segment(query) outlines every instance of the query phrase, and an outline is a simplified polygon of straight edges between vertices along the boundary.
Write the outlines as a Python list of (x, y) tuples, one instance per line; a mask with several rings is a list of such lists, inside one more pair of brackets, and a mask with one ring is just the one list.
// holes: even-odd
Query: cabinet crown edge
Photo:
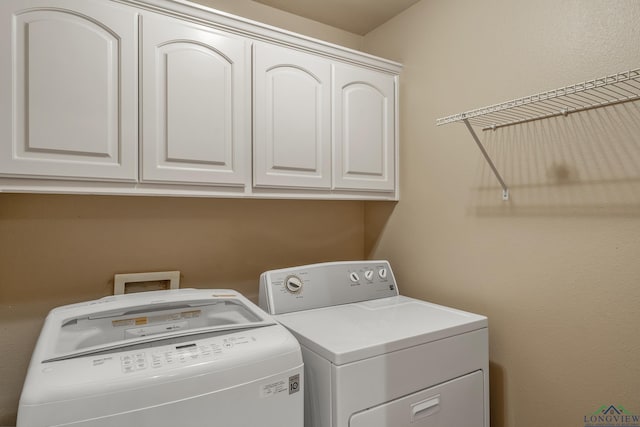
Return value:
[(111, 0), (111, 1), (161, 13), (231, 32), (253, 39), (260, 40), (306, 51), (328, 57), (334, 60), (342, 61), (392, 74), (400, 74), (403, 67), (401, 63), (335, 44), (256, 21), (186, 0)]

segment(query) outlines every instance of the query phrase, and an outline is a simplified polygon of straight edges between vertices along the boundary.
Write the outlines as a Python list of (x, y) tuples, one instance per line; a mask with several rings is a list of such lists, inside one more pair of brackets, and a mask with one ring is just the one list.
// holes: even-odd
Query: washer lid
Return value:
[(488, 324), (486, 317), (402, 296), (396, 296), (387, 298), (284, 314), (274, 317), (294, 334), (301, 344), (337, 365), (341, 365), (476, 330), (486, 328)]
[(156, 291), (121, 295), (55, 308), (48, 315), (39, 340), (37, 351), (40, 361), (47, 362), (72, 358), (180, 336), (217, 332), (221, 333), (276, 324), (273, 319), (237, 292), (232, 290), (196, 289), (178, 289), (180, 290)]

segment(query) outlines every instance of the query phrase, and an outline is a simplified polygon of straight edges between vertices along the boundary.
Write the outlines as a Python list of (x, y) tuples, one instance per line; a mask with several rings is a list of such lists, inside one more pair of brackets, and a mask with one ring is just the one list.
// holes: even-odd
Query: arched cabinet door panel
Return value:
[(254, 186), (259, 187), (276, 187), (329, 189), (331, 185), (331, 131), (330, 94), (331, 65), (328, 60), (292, 49), (262, 44), (255, 46), (254, 61)]
[(3, 94), (0, 98), (0, 170), (1, 176), (118, 181), (135, 181), (137, 177), (137, 140), (138, 136), (137, 85), (137, 33), (138, 15), (134, 9), (112, 3), (95, 1), (53, 0), (30, 2), (27, 8), (24, 1), (3, 0), (0, 5), (1, 30), (0, 49), (3, 53), (0, 57), (0, 84)]
[(371, 70), (358, 68), (337, 63), (334, 67), (333, 115), (335, 152), (334, 167), (334, 188), (342, 190), (352, 189), (378, 191), (392, 191), (396, 188), (395, 181), (396, 148), (395, 109), (396, 80), (395, 76)]
[(248, 41), (202, 26), (152, 14), (143, 16), (143, 60), (142, 121), (143, 125), (141, 182), (178, 182), (196, 184), (245, 185), (250, 155), (250, 70), (248, 66), (250, 59), (250, 45)]

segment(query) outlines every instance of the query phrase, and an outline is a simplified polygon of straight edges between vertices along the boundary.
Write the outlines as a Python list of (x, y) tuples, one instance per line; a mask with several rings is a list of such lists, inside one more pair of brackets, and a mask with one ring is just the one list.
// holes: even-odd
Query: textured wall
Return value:
[(199, 3), (205, 6), (236, 15), (283, 29), (354, 49), (360, 49), (362, 42), (362, 36), (358, 35), (283, 11), (249, 0), (194, 0), (194, 3)]
[(437, 118), (629, 69), (640, 67), (640, 2), (633, 0), (425, 0), (364, 37), (364, 50), (405, 63), (401, 81), (401, 201), (394, 209), (385, 203), (366, 204), (366, 253), (373, 258), (389, 258), (404, 293), (487, 315), (490, 322), (492, 427), (584, 426), (584, 416), (593, 414), (601, 405), (621, 405), (634, 414), (640, 414), (640, 339), (638, 335), (640, 290), (640, 101), (481, 134), (511, 190), (512, 201), (502, 202), (499, 186), (463, 124), (435, 127)]

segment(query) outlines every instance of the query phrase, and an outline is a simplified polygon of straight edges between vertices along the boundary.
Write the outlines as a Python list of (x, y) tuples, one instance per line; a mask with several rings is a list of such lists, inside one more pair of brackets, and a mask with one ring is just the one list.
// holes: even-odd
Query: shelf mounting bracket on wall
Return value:
[(442, 118), (435, 121), (438, 126), (450, 123), (461, 122), (465, 124), (502, 187), (502, 200), (509, 200), (509, 190), (504, 181), (481, 142), (472, 125), (480, 126), (484, 131), (560, 116), (566, 116), (571, 113), (589, 110), (606, 106), (640, 100), (640, 68), (638, 68), (549, 91)]
[(463, 121), (469, 131), (484, 157), (487, 162), (491, 168), (494, 174), (502, 187), (502, 198), (505, 202), (509, 200), (509, 190), (503, 179), (501, 175), (497, 169), (494, 164), (473, 128), (466, 118)]

